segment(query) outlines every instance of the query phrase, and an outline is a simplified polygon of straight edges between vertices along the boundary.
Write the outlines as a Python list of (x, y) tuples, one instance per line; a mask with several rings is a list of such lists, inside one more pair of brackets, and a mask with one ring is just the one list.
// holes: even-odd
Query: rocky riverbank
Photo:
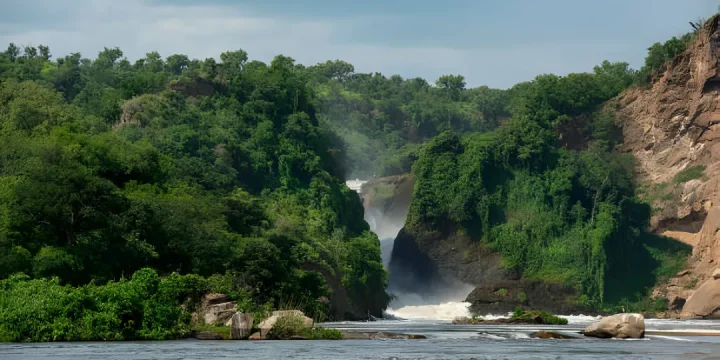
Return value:
[(237, 303), (229, 300), (227, 296), (220, 294), (207, 294), (202, 299), (200, 308), (192, 316), (194, 330), (191, 333), (191, 337), (200, 340), (344, 340), (405, 339), (425, 339), (425, 335), (383, 332), (364, 332), (342, 331), (335, 329), (316, 326), (315, 321), (298, 310), (288, 310), (274, 311), (263, 319), (256, 319), (254, 314), (237, 312)]

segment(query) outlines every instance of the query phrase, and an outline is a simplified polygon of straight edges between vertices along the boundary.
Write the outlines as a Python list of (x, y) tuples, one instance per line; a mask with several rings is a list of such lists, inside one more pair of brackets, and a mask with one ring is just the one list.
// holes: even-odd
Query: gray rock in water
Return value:
[(584, 331), (585, 336), (601, 338), (644, 338), (645, 332), (644, 316), (636, 313), (629, 313), (627, 314), (618, 314), (601, 318), (600, 320), (588, 326)]
[(250, 334), (252, 328), (253, 322), (253, 315), (248, 313), (244, 313), (236, 312), (232, 317), (230, 326), (231, 330), (230, 337), (231, 340), (239, 340), (248, 338)]

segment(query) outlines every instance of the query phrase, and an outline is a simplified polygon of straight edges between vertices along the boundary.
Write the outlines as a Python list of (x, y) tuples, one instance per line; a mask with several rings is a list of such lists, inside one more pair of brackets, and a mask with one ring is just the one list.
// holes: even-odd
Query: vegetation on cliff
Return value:
[[(632, 156), (613, 151), (619, 139), (612, 104), (604, 105), (624, 89), (640, 81), (639, 73), (629, 68), (628, 64), (604, 62), (591, 73), (571, 74), (566, 76), (542, 75), (530, 82), (518, 84), (512, 90), (513, 96), (507, 107), (510, 119), (492, 133), (462, 135), (448, 130), (429, 141), (420, 151), (412, 170), (416, 180), (413, 200), (405, 230), (421, 237), (433, 231), (464, 234), (500, 253), (505, 268), (527, 279), (538, 279), (570, 285), (578, 292), (577, 304), (591, 307), (609, 306), (620, 301), (640, 301), (657, 281), (680, 269), (689, 248), (671, 239), (655, 236), (646, 232), (650, 215), (650, 206), (637, 199)], [(647, 60), (655, 66), (660, 60)], [(649, 58), (656, 55), (651, 48)]]
[[(172, 55), (164, 59), (154, 51), (131, 65), (119, 49), (104, 49), (94, 61), (74, 54), (53, 61), (48, 47), (27, 47), (22, 50), (11, 44), (0, 57), (0, 279), (21, 272), (41, 281), (17, 276), (4, 286), (66, 291), (65, 284), (81, 286), (71, 294), (97, 290), (96, 286), (109, 286), (147, 266), (162, 274), (228, 274), (232, 288), (255, 304), (277, 306), (282, 301), (291, 301), (310, 314), (329, 311), (325, 298), (330, 297), (332, 305), (338, 305), (336, 316), (379, 314), (390, 299), (384, 290), (388, 278), (381, 264), (378, 240), (363, 219), (363, 208), (357, 194), (343, 185), (344, 146), (339, 138), (319, 125), (310, 74), (290, 58), (278, 55), (270, 64), (249, 60), (243, 50), (223, 53), (219, 59), (193, 60), (183, 55)], [(6, 293), (3, 306), (28, 300), (6, 298), (22, 291)], [(137, 334), (125, 338), (165, 337)], [(118, 338), (113, 334), (95, 338)], [(27, 339), (49, 339), (45, 336)]]

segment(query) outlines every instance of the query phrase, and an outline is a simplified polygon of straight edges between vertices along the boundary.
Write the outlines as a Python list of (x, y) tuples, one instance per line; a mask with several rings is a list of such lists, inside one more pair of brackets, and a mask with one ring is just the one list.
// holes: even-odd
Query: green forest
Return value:
[(261, 312), (293, 304), (317, 319), (355, 319), (369, 314), (380, 316), (390, 300), (378, 239), (364, 220), (360, 197), (344, 185), (345, 178), (365, 178), (413, 172), (417, 180), (407, 228), (418, 232), (452, 225), (501, 252), (506, 267), (519, 270), (524, 277), (557, 280), (574, 285), (583, 295), (582, 302), (598, 306), (624, 293), (609, 281), (644, 263), (629, 260), (642, 256), (661, 270), (670, 271), (685, 250), (645, 233), (650, 207), (636, 199), (631, 157), (615, 153), (614, 113), (602, 105), (629, 86), (645, 86), (662, 66), (693, 39), (690, 35), (651, 47), (645, 67), (635, 72), (625, 63), (604, 62), (591, 73), (563, 76), (543, 75), (509, 89), (467, 88), (462, 75), (444, 75), (432, 84), (423, 79), (355, 72), (352, 65), (339, 59), (307, 67), (279, 54), (268, 64), (250, 59), (244, 50), (224, 52), (217, 59), (196, 60), (180, 54), (164, 57), (154, 51), (131, 63), (119, 48), (105, 48), (92, 60), (77, 53), (53, 58), (49, 46), (19, 47), (12, 43), (0, 55), (0, 320), (0, 341), (173, 339), (189, 335), (189, 310), (205, 292), (223, 292), (238, 301), (240, 311)]
[(542, 75), (529, 82), (518, 84), (507, 91), (507, 119), (492, 132), (463, 134), (457, 131), (447, 131), (433, 138), (422, 147), (412, 169), (416, 182), (406, 228), (420, 238), (434, 231), (463, 234), (501, 254), (503, 267), (515, 272), (525, 279), (538, 279), (565, 284), (576, 290), (577, 297), (571, 300), (581, 307), (617, 311), (623, 306), (635, 311), (664, 311), (667, 306), (664, 299), (650, 297), (653, 286), (675, 274), (684, 266), (690, 247), (672, 239), (648, 233), (651, 208), (647, 201), (639, 198), (638, 184), (634, 181), (634, 160), (632, 154), (616, 152), (615, 148), (622, 135), (613, 98), (631, 86), (648, 86), (674, 56), (683, 51), (694, 38), (692, 33), (649, 48), (645, 66), (636, 72), (626, 63), (603, 62), (590, 73), (578, 73), (565, 76)]
[[(381, 264), (379, 242), (363, 219), (363, 208), (357, 194), (344, 185), (344, 147), (341, 138), (318, 125), (318, 100), (310, 84), (311, 73), (288, 57), (278, 56), (269, 64), (250, 60), (242, 50), (220, 54), (221, 62), (190, 60), (184, 54), (163, 58), (155, 52), (131, 64), (119, 49), (105, 49), (92, 61), (75, 54), (52, 60), (48, 47), (19, 49), (11, 44), (0, 60), (0, 272), (0, 315), (0, 340), (29, 340), (166, 338), (182, 332), (187, 320), (177, 316), (180, 302), (196, 293), (221, 288), (249, 306), (248, 312), (265, 307), (274, 308), (290, 303), (318, 317), (379, 316), (390, 300), (385, 290), (387, 275)], [(333, 313), (326, 299), (333, 294), (349, 303), (347, 312)], [(57, 307), (44, 307), (48, 300), (57, 299)], [(68, 329), (88, 329), (79, 333), (67, 333)], [(29, 299), (31, 293), (47, 295)], [(150, 320), (149, 313), (163, 321)]]

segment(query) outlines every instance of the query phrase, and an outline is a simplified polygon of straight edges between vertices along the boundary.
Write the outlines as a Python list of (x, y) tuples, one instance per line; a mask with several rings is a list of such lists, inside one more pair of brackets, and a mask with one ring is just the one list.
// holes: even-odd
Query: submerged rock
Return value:
[(364, 340), (387, 339), (427, 339), (426, 335), (414, 334), (393, 333), (383, 332), (362, 332), (346, 331), (342, 331), (343, 340)]
[(627, 314), (620, 314), (604, 317), (598, 321), (588, 326), (583, 332), (585, 336), (601, 338), (644, 338), (645, 332), (644, 316), (636, 313), (629, 313)]
[(539, 331), (535, 333), (534, 332), (533, 337), (534, 337), (542, 339), (578, 339), (580, 338), (576, 337), (549, 331)]

